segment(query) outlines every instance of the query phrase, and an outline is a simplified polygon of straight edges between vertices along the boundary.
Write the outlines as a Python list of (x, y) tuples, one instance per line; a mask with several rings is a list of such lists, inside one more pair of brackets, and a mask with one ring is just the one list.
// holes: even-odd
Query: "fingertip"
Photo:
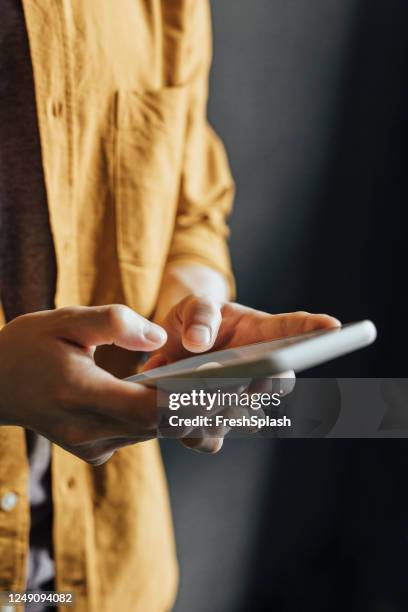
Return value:
[(202, 324), (191, 324), (184, 332), (182, 338), (182, 343), (185, 349), (191, 352), (195, 352), (199, 353), (209, 349), (211, 346), (211, 330), (209, 326)]
[(124, 305), (118, 304), (106, 306), (103, 311), (107, 317), (107, 321), (110, 334), (110, 342), (129, 350), (135, 350), (152, 351), (160, 348), (167, 340), (167, 333), (162, 327), (146, 319), (130, 308)]
[(160, 348), (166, 343), (167, 339), (167, 334), (164, 328), (154, 323), (150, 323), (143, 328), (143, 334), (144, 338), (151, 347), (147, 347), (146, 350), (155, 350)]
[(223, 438), (206, 437), (208, 438), (184, 438), (180, 441), (185, 447), (196, 452), (203, 454), (214, 454), (218, 453), (221, 449), (223, 445)]
[(194, 353), (199, 353), (211, 349), (217, 336), (222, 319), (220, 304), (211, 298), (194, 296), (184, 303), (184, 307), (180, 313), (180, 319), (183, 325), (182, 340), (182, 344), (185, 349)]
[(153, 356), (149, 359), (147, 361), (141, 369), (141, 373), (149, 370), (167, 365), (168, 361), (163, 355), (159, 354)]
[(332, 316), (325, 313), (323, 313), (318, 316), (324, 317), (326, 321), (328, 327), (341, 327), (342, 325), (342, 323), (337, 318)]

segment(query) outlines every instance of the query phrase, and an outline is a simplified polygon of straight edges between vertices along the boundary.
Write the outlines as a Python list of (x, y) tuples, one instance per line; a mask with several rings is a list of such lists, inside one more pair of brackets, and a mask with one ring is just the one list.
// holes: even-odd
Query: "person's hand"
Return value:
[[(191, 353), (199, 353), (236, 347), (247, 344), (305, 333), (318, 329), (326, 329), (339, 326), (340, 322), (333, 317), (323, 314), (313, 314), (306, 312), (299, 312), (279, 314), (270, 314), (252, 309), (236, 303), (219, 303), (206, 297), (190, 295), (173, 307), (161, 323), (168, 335), (168, 342), (150, 358), (145, 365), (144, 370), (155, 368), (191, 356)], [(184, 445), (208, 452), (216, 452), (222, 445), (222, 439), (191, 437), (183, 440)]]
[(115, 344), (128, 350), (149, 351), (160, 348), (166, 342), (166, 332), (159, 326), (146, 320), (122, 304), (89, 308), (83, 307), (65, 308), (26, 315), (16, 318), (0, 330), (0, 424), (21, 426), (36, 431), (75, 455), (94, 465), (99, 465), (108, 459), (118, 447), (156, 437), (156, 395), (153, 390), (133, 383), (121, 381), (97, 366), (93, 358), (95, 347), (104, 344)]
[(340, 326), (340, 322), (333, 317), (325, 314), (314, 314), (306, 312), (298, 312), (279, 314), (269, 314), (233, 302), (219, 303), (207, 297), (191, 295), (182, 300), (171, 309), (161, 324), (168, 334), (168, 342), (150, 358), (146, 365), (145, 370), (188, 357), (192, 353), (199, 353), (236, 347), (247, 344), (305, 333), (318, 329), (325, 329)]

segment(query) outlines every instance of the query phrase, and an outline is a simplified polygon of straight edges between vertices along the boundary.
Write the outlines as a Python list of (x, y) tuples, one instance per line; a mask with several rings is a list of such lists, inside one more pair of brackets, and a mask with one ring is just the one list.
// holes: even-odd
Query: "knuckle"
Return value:
[(289, 333), (289, 326), (288, 319), (286, 316), (282, 316), (280, 320), (279, 330), (279, 334), (281, 337), (285, 337), (290, 334)]
[(213, 323), (218, 323), (222, 317), (220, 309), (218, 304), (214, 301), (208, 298), (199, 298), (191, 305), (190, 310), (190, 315), (195, 320), (199, 321), (203, 320), (208, 321), (209, 318)]
[(57, 316), (62, 317), (71, 316), (77, 313), (81, 308), (82, 307), (65, 306), (67, 307), (62, 307), (58, 308), (55, 312)]
[(129, 310), (127, 306), (120, 304), (110, 304), (106, 310), (110, 325), (114, 327), (118, 325), (122, 325), (125, 318), (128, 314)]
[(184, 298), (178, 302), (178, 303), (172, 311), (174, 315), (175, 321), (180, 324), (182, 323), (185, 314), (188, 310), (195, 299), (195, 296), (189, 295)]
[(215, 313), (219, 310), (217, 303), (212, 299), (207, 297), (198, 297), (195, 301), (194, 306), (197, 311), (202, 311), (206, 312)]
[(295, 314), (295, 318), (299, 321), (305, 323), (306, 323), (309, 317), (310, 317), (310, 313), (309, 313), (306, 311), (297, 311)]
[(123, 334), (126, 330), (128, 326), (129, 318), (134, 312), (128, 307), (122, 304), (113, 304), (108, 307), (106, 312), (108, 321), (108, 325), (110, 329), (114, 335), (119, 335)]
[(82, 312), (86, 308), (79, 306), (70, 306), (66, 307), (61, 307), (53, 311), (51, 315), (55, 318), (55, 324), (58, 325), (65, 322), (66, 319), (70, 319), (75, 316)]
[(311, 315), (309, 312), (303, 311), (299, 311), (297, 314), (299, 319), (300, 325), (300, 329), (302, 333), (309, 331), (310, 327), (314, 328), (312, 324), (312, 326), (310, 325), (311, 321)]

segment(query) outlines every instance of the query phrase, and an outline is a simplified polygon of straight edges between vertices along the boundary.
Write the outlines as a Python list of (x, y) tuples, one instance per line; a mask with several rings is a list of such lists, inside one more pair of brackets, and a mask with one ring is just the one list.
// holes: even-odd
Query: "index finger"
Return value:
[(261, 328), (262, 334), (265, 338), (280, 338), (297, 335), (320, 329), (328, 329), (341, 326), (340, 320), (325, 314), (315, 314), (302, 311), (297, 312), (287, 313), (272, 315), (262, 314), (260, 318), (258, 329)]

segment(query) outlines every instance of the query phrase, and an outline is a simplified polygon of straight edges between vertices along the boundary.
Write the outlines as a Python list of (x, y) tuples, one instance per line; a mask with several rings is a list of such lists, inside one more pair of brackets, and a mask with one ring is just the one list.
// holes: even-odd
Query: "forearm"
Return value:
[(186, 296), (191, 294), (198, 295), (204, 295), (218, 301), (222, 302), (228, 300), (228, 285), (226, 279), (218, 272), (206, 266), (181, 264), (174, 263), (167, 266), (163, 279), (159, 299), (155, 313), (154, 320), (159, 323), (161, 323), (171, 308)]

